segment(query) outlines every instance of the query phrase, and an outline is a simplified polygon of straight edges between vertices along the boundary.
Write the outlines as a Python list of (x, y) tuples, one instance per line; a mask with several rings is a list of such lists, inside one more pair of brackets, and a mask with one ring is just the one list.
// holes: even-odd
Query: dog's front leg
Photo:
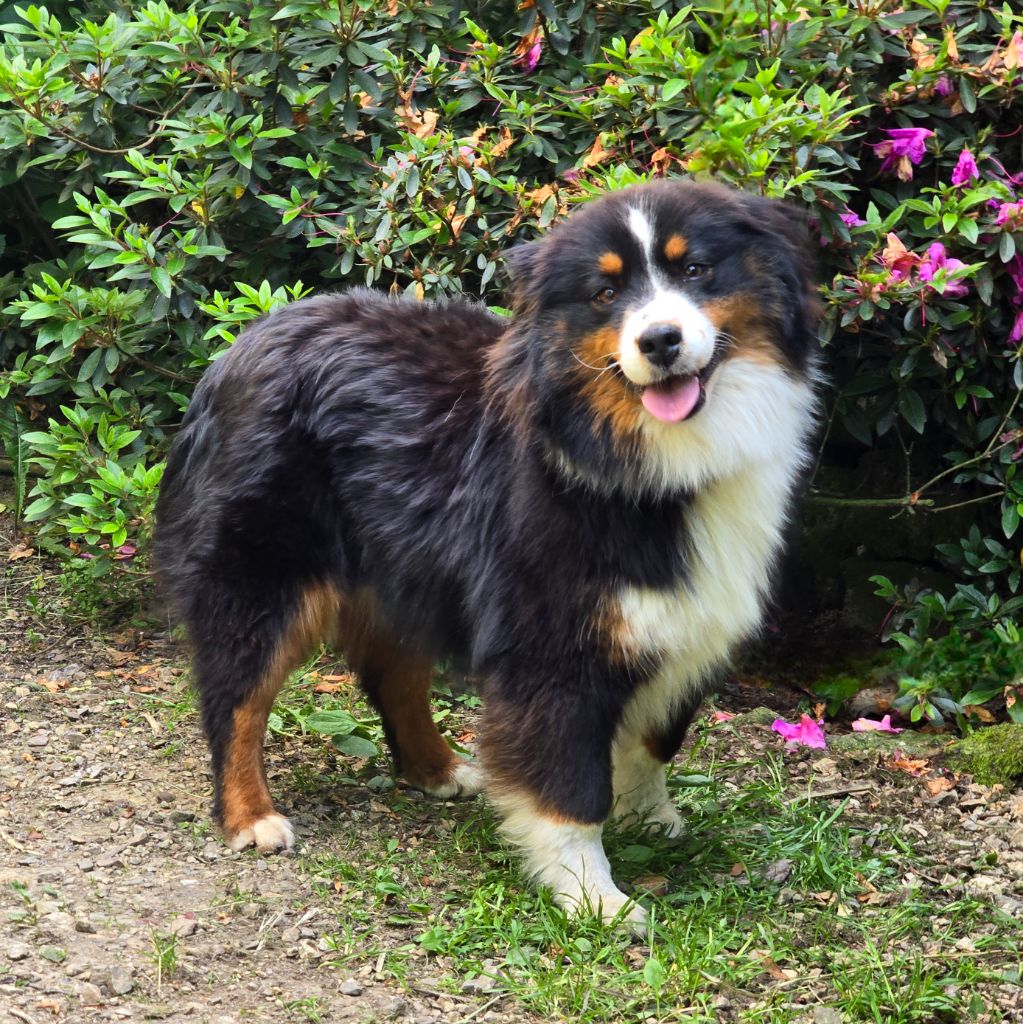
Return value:
[(558, 693), (534, 693), (526, 701), (513, 703), (505, 697), (489, 701), (483, 716), (482, 753), (488, 780), (488, 796), (503, 817), (502, 833), (523, 852), (527, 872), (552, 891), (556, 902), (573, 915), (594, 914), (607, 923), (617, 919), (641, 934), (646, 922), (645, 911), (615, 885), (602, 842), (602, 829), (612, 807), (611, 741), (614, 731), (615, 709), (602, 706), (599, 701)]

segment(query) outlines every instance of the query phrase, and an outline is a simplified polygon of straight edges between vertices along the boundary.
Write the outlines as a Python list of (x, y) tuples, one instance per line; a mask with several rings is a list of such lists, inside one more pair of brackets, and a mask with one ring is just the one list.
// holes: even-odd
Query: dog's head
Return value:
[(770, 436), (782, 444), (800, 420), (795, 441), (805, 435), (811, 400), (808, 380), (814, 365), (816, 308), (804, 234), (798, 213), (784, 204), (714, 185), (661, 181), (609, 194), (579, 209), (542, 240), (512, 251), (509, 258), (515, 324), (512, 331), (529, 387), (533, 415), (560, 465), (591, 483), (691, 490), (707, 479), (729, 473), (745, 456), (769, 458)]

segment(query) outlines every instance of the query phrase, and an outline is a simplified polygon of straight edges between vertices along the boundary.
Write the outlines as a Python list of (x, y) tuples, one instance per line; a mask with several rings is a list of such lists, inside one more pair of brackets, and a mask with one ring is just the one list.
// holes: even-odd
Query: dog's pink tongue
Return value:
[(642, 402), (646, 410), (654, 417), (664, 422), (675, 423), (685, 420), (693, 410), (700, 398), (700, 382), (696, 376), (682, 378), (673, 378), (644, 388), (642, 394)]

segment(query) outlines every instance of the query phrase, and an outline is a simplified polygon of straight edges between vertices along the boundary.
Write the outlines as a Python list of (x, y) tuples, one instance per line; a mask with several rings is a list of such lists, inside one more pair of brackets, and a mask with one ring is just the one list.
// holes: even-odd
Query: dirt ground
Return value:
[[(380, 946), (380, 956), (340, 966), (332, 940), (340, 912), (328, 878), (318, 878), (301, 855), (303, 846), (330, 845), (395, 816), (372, 788), (307, 786), (305, 792), (284, 794), (282, 810), (292, 815), (300, 837), (299, 856), (263, 857), (228, 852), (208, 823), (209, 778), (205, 748), (184, 691), (180, 653), (167, 635), (126, 629), (112, 637), (84, 628), (71, 631), (26, 609), (24, 588), (9, 583), (0, 610), (0, 923), (0, 1014), (27, 1024), (55, 1021), (264, 1022), (302, 1020), (440, 1022), (455, 1024), (535, 1020), (509, 997), (483, 986), (451, 985), (455, 966), (442, 957), (422, 957), (421, 969), (398, 981), (387, 969), (388, 925), (365, 937)], [(908, 776), (893, 786), (893, 770), (869, 752), (837, 762), (806, 753), (790, 765), (794, 791), (824, 777), (863, 814), (891, 815), (895, 806), (913, 804), (913, 827), (935, 850), (934, 883), (990, 900), (1006, 913), (1023, 920), (1023, 796), (959, 781), (931, 792)], [(285, 738), (271, 744), (271, 772), (322, 774), (323, 744)], [(422, 801), (398, 825), (413, 846), (454, 813), (448, 804)], [(764, 723), (751, 722), (731, 731), (727, 743), (745, 754), (779, 746)], [(1005, 1020), (1023, 1020), (1023, 997), (1008, 984), (997, 995)], [(870, 802), (881, 787), (887, 796)]]

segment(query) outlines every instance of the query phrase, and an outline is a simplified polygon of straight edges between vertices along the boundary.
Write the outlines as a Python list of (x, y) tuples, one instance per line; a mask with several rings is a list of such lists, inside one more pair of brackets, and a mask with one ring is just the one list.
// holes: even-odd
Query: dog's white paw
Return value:
[(442, 799), (461, 798), (466, 798), (477, 795), (483, 791), (485, 786), (485, 778), (483, 770), (476, 762), (468, 758), (460, 756), (458, 761), (453, 768), (447, 781), (436, 785), (425, 785), (418, 787), (428, 794)]
[(570, 887), (569, 891), (555, 891), (554, 901), (573, 917), (595, 916), (605, 924), (623, 926), (639, 937), (646, 935), (647, 915), (643, 907), (613, 885)]
[(292, 826), (287, 818), (277, 813), (271, 813), (256, 820), (247, 827), (240, 830), (227, 838), (227, 844), (231, 850), (239, 851), (253, 845), (262, 853), (286, 851), (292, 848), (295, 840)]

